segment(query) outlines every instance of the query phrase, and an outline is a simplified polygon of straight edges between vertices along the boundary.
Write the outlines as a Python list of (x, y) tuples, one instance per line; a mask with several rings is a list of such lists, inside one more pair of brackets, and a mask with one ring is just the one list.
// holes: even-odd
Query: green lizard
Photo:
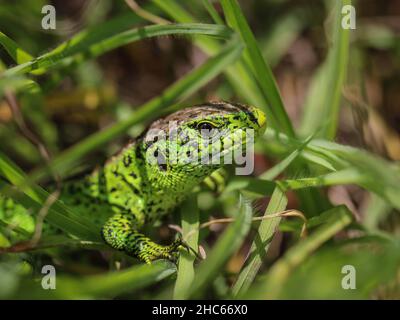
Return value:
[[(143, 134), (100, 167), (96, 168), (92, 173), (78, 180), (71, 180), (63, 183), (60, 200), (79, 213), (88, 217), (94, 222), (102, 226), (103, 240), (113, 248), (123, 251), (147, 263), (160, 258), (171, 259), (183, 243), (180, 237), (167, 247), (155, 243), (139, 231), (144, 225), (155, 222), (182, 202), (191, 190), (223, 165), (223, 159), (212, 163), (202, 161), (213, 154), (221, 156), (242, 149), (250, 141), (244, 130), (252, 131), (257, 135), (264, 131), (266, 124), (265, 114), (257, 108), (225, 102), (211, 102), (180, 110), (166, 117), (153, 122)], [(9, 223), (18, 213), (20, 221), (28, 219), (23, 207), (6, 198), (0, 196), (0, 219)]]

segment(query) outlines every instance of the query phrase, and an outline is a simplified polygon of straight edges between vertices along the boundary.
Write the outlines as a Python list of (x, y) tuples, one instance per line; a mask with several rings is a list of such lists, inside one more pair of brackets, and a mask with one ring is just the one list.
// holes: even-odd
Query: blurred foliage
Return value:
[[(231, 173), (226, 189), (218, 196), (200, 188), (158, 228), (149, 228), (146, 232), (161, 242), (171, 238), (173, 232), (164, 225), (180, 224), (184, 236), (191, 233), (190, 244), (207, 256), (203, 262), (182, 251), (178, 266), (161, 260), (149, 266), (108, 248), (101, 242), (97, 228), (59, 201), (50, 208), (46, 220), (66, 233), (42, 239), (32, 248), (27, 245), (30, 221), (22, 221), (16, 211), (12, 220), (0, 219), (0, 298), (38, 299), (107, 298), (152, 299), (156, 298), (355, 299), (400, 299), (399, 265), (400, 155), (400, 44), (400, 1), (356, 0), (285, 0), (263, 1), (155, 0), (137, 1), (143, 11), (134, 11), (124, 1), (98, 0), (84, 1), (0, 0), (0, 178), (0, 192), (23, 204), (35, 218), (49, 196), (46, 188), (57, 175), (67, 178), (90, 168), (119, 150), (128, 139), (136, 136), (153, 120), (173, 110), (207, 100), (222, 99), (257, 105), (268, 114), (269, 128), (256, 147), (255, 171), (252, 177), (236, 177)], [(42, 265), (53, 264), (57, 270), (57, 290), (42, 290)], [(341, 29), (342, 5), (351, 4), (356, 8), (356, 30)], [(57, 15), (57, 29), (42, 30), (42, 6), (54, 4)], [(353, 265), (356, 271), (356, 290), (344, 290), (341, 285), (344, 265)], [(276, 214), (291, 209), (300, 210), (306, 219), (307, 235), (301, 238), (302, 219)], [(234, 218), (228, 226), (217, 224), (198, 230), (199, 225), (216, 217)], [(252, 218), (266, 214), (272, 217), (253, 223)], [(10, 102), (14, 96), (17, 108)]]

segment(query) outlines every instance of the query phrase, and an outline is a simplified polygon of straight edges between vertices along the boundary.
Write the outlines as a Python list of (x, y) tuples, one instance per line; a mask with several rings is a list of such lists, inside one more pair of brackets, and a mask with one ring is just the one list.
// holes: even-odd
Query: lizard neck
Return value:
[(166, 159), (167, 164), (163, 166), (153, 162), (144, 160), (146, 159), (146, 153), (147, 149), (145, 145), (141, 145), (140, 148), (141, 157), (143, 160), (142, 166), (146, 179), (151, 186), (152, 190), (158, 193), (163, 193), (169, 197), (176, 195), (187, 194), (206, 177), (216, 170), (220, 166), (203, 165), (199, 164), (199, 166), (181, 165), (175, 165), (168, 162), (170, 160)]

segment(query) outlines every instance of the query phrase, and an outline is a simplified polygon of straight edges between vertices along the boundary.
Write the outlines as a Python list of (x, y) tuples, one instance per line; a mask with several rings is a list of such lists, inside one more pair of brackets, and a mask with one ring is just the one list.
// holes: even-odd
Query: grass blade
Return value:
[(265, 61), (259, 48), (256, 40), (236, 0), (221, 0), (222, 5), (228, 25), (240, 34), (243, 41), (246, 45), (244, 56), (246, 61), (251, 67), (259, 86), (261, 87), (264, 96), (270, 107), (266, 110), (268, 117), (273, 118), (278, 128), (279, 128), (289, 136), (294, 136), (294, 130), (284, 107), (278, 88), (271, 70)]
[(132, 293), (137, 290), (143, 288), (166, 278), (176, 272), (175, 265), (167, 261), (164, 260), (156, 262), (149, 266), (144, 264), (136, 266), (120, 271), (100, 275), (90, 276), (80, 279), (64, 276), (57, 276), (57, 290), (43, 290), (41, 286), (31, 280), (24, 281), (21, 287), (18, 291), (20, 293), (14, 298), (21, 299), (28, 299), (33, 297), (43, 299), (77, 299), (100, 298), (111, 298), (123, 293)]
[[(25, 184), (26, 178), (20, 169), (1, 153), (0, 154), (0, 176), (4, 177), (14, 185), (20, 188), (26, 196), (21, 197), (13, 192), (6, 192), (7, 187), (2, 187), (1, 192), (7, 196), (11, 196), (14, 200), (20, 203), (27, 208), (33, 208), (39, 211), (42, 206), (50, 195), (43, 189), (37, 186), (29, 186)], [(46, 216), (46, 221), (63, 230), (82, 239), (94, 241), (101, 241), (100, 232), (96, 226), (81, 216), (73, 212), (66, 206), (59, 201), (56, 201), (49, 209), (48, 213)]]
[[(347, 184), (357, 184), (365, 189), (373, 192), (379, 195), (396, 208), (400, 208), (400, 201), (398, 196), (398, 191), (400, 187), (400, 171), (397, 165), (369, 152), (355, 148), (320, 139), (314, 139), (304, 149), (300, 156), (308, 160), (324, 167), (333, 173), (316, 177), (299, 179), (296, 181), (288, 182), (288, 187), (295, 188), (297, 183), (300, 188), (304, 188), (309, 182), (309, 186), (316, 186), (338, 184), (342, 183)], [(266, 140), (265, 147), (269, 148), (275, 144), (279, 143), (279, 147), (287, 151), (296, 146), (301, 146), (302, 142), (278, 133), (268, 128), (265, 136)], [(275, 153), (270, 148), (269, 153)], [(335, 174), (336, 170), (341, 172)]]
[(341, 24), (342, 18), (341, 10), (343, 6), (352, 4), (350, 0), (335, 1), (335, 22), (333, 26), (333, 45), (329, 52), (326, 60), (316, 75), (306, 100), (306, 104), (305, 111), (300, 130), (302, 135), (310, 135), (317, 131), (321, 125), (321, 119), (327, 119), (327, 122), (323, 124), (318, 136), (327, 139), (332, 140), (336, 133), (342, 89), (345, 79), (347, 67), (349, 50), (349, 30), (342, 28)]
[(117, 34), (110, 37), (98, 39), (96, 43), (87, 43), (83, 41), (78, 42), (74, 45), (70, 45), (73, 39), (64, 43), (55, 49), (33, 60), (7, 70), (3, 75), (8, 76), (30, 72), (34, 70), (41, 69), (48, 70), (48, 69), (71, 59), (72, 56), (79, 54), (85, 54), (85, 57), (95, 57), (116, 48), (139, 40), (160, 36), (179, 34), (192, 35), (207, 35), (227, 39), (232, 36), (232, 31), (225, 26), (220, 25), (200, 24), (173, 24), (169, 25), (153, 25), (126, 31)]
[(199, 297), (202, 293), (211, 283), (217, 276), (219, 272), (231, 256), (239, 247), (242, 243), (250, 228), (252, 213), (251, 202), (243, 196), (240, 198), (240, 209), (235, 221), (228, 227), (215, 245), (205, 261), (200, 265), (196, 276), (188, 293), (188, 297)]
[(212, 18), (215, 23), (218, 24), (224, 25), (224, 22), (215, 9), (213, 5), (210, 1), (211, 0), (202, 0), (203, 5), (206, 9)]
[[(277, 218), (273, 219), (266, 219), (261, 221), (261, 222), (254, 240), (251, 246), (248, 257), (232, 289), (233, 296), (237, 296), (246, 292), (254, 280), (268, 251), (271, 241), (280, 222), (281, 218)], [(265, 212), (265, 215), (269, 215), (275, 213), (285, 210), (288, 201), (287, 198), (281, 189), (277, 187), (272, 195), (271, 199)]]
[(17, 43), (16, 43), (2, 32), (0, 32), (0, 45), (3, 46), (8, 53), (14, 61), (18, 64), (24, 63), (29, 61), (33, 59), (33, 56), (32, 56), (28, 53), (19, 47)]
[(300, 242), (288, 250), (285, 255), (274, 264), (268, 273), (266, 277), (251, 290), (246, 298), (259, 299), (273, 299), (278, 298), (284, 284), (293, 269), (297, 267), (314, 251), (338, 232), (350, 224), (352, 220), (352, 213), (344, 206), (339, 206), (332, 209), (327, 212), (331, 217), (330, 221), (325, 224), (312, 233), (309, 237)]
[[(185, 239), (188, 245), (197, 252), (199, 233), (198, 226), (199, 228), (199, 214), (197, 204), (197, 196), (192, 196), (182, 205), (181, 209), (182, 233), (183, 239)], [(186, 297), (195, 276), (193, 262), (194, 264), (195, 257), (192, 253), (182, 249), (179, 258), (177, 277), (174, 290), (173, 299), (183, 299)], [(188, 238), (186, 238), (189, 232), (192, 235)]]
[[(249, 66), (245, 64), (242, 60), (238, 60), (225, 70), (225, 74), (231, 85), (235, 88), (235, 92), (249, 103), (255, 106), (258, 106), (266, 110), (268, 109), (268, 105), (265, 100), (262, 93), (255, 80)], [(162, 0), (152, 0), (157, 6), (177, 22), (182, 23), (192, 23), (196, 21), (194, 17), (189, 14), (180, 4), (173, 0), (166, 1)], [(194, 39), (194, 43), (208, 55), (213, 55), (221, 50), (220, 44), (211, 38), (202, 38)], [(279, 129), (279, 127), (275, 126), (273, 119), (270, 119), (270, 125), (274, 126), (274, 128)]]
[(292, 152), (285, 158), (277, 164), (259, 176), (260, 179), (270, 180), (274, 179), (284, 171), (300, 154), (302, 151), (313, 138), (313, 136), (308, 137), (303, 144), (297, 148)]

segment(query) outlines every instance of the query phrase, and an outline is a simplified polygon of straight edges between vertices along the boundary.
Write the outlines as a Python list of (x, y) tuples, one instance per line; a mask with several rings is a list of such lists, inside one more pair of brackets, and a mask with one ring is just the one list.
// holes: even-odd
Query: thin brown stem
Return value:
[(33, 235), (30, 241), (32, 247), (35, 247), (40, 240), (41, 238), (43, 227), (44, 220), (47, 215), (49, 210), (52, 205), (56, 202), (60, 195), (60, 190), (57, 190), (52, 193), (49, 196), (46, 200), (43, 206), (40, 210), (37, 216), (34, 234)]
[[(252, 221), (259, 221), (267, 219), (275, 218), (280, 217), (297, 217), (302, 219), (303, 223), (302, 228), (300, 233), (300, 237), (305, 237), (307, 233), (306, 224), (307, 220), (303, 213), (297, 210), (287, 210), (269, 215), (265, 215), (260, 217), (256, 217), (252, 218)], [(200, 229), (208, 227), (215, 224), (230, 223), (235, 221), (235, 218), (223, 218), (219, 219), (214, 219), (207, 222), (201, 224), (198, 229), (200, 230)], [(185, 241), (191, 236), (192, 236), (195, 231), (196, 230), (192, 230), (187, 235), (186, 234)]]

